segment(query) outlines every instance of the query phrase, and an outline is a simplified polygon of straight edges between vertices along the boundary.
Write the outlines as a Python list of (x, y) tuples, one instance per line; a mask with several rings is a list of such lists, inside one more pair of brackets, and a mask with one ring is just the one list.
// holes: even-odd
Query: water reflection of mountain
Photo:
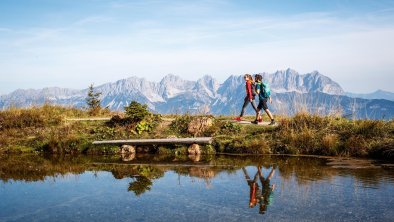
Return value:
[(394, 172), (391, 170), (385, 170), (381, 168), (363, 169), (337, 169), (326, 165), (327, 160), (313, 157), (264, 156), (227, 156), (223, 155), (199, 157), (198, 163), (195, 157), (191, 158), (187, 156), (160, 156), (138, 155), (132, 160), (128, 162), (123, 162), (119, 156), (50, 156), (28, 155), (16, 156), (18, 155), (0, 155), (0, 178), (3, 182), (14, 181), (24, 181), (28, 182), (44, 180), (47, 176), (55, 179), (69, 174), (81, 174), (87, 171), (104, 171), (111, 172), (115, 179), (131, 178), (132, 180), (128, 189), (138, 195), (143, 193), (150, 189), (154, 180), (163, 177), (166, 171), (171, 171), (180, 175), (203, 179), (208, 183), (212, 179), (222, 172), (229, 173), (233, 173), (245, 166), (255, 166), (259, 165), (265, 168), (275, 165), (277, 170), (284, 182), (293, 178), (301, 185), (306, 185), (314, 181), (330, 180), (336, 176), (351, 176), (366, 186), (378, 187), (380, 183), (385, 182), (394, 183)]

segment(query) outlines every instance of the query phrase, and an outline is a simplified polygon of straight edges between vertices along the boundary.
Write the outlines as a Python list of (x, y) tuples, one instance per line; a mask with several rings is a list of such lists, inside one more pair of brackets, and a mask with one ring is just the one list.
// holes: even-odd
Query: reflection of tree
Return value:
[[(152, 179), (156, 179), (164, 176), (164, 171), (156, 167), (150, 166), (134, 166), (130, 168), (127, 169), (129, 170), (125, 172), (125, 171), (121, 173), (122, 177), (130, 177), (134, 180), (129, 184), (128, 191), (132, 191), (134, 192), (136, 196), (138, 196), (150, 190), (153, 183)], [(118, 177), (120, 176), (119, 171), (113, 171), (114, 176), (117, 175)]]
[(138, 196), (150, 190), (152, 185), (152, 181), (149, 179), (143, 176), (139, 176), (141, 177), (136, 177), (136, 179), (134, 178), (135, 180), (129, 184), (128, 191), (132, 191), (134, 192), (136, 196)]
[(177, 167), (170, 169), (172, 170), (180, 176), (182, 175), (185, 176), (191, 177), (193, 183), (195, 180), (193, 179), (203, 179), (205, 182), (207, 187), (211, 187), (211, 180), (216, 177), (219, 173), (224, 171), (229, 172), (228, 169), (225, 169), (221, 167), (211, 166), (200, 166), (196, 165), (196, 166), (181, 167)]
[(162, 177), (164, 174), (164, 170), (157, 168), (159, 167), (147, 166), (141, 166), (119, 165), (115, 167), (114, 166), (111, 170), (111, 171), (113, 175), (116, 179), (131, 178), (133, 178), (139, 176), (143, 176), (150, 179), (156, 179)]

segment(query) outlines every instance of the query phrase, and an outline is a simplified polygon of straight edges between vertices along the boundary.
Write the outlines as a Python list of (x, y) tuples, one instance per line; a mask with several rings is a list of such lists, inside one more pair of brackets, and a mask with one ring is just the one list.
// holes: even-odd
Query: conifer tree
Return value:
[(94, 92), (94, 87), (92, 83), (89, 87), (88, 94), (86, 100), (87, 106), (88, 104), (89, 114), (92, 116), (99, 114), (99, 113), (101, 109), (101, 101), (100, 97), (102, 93), (100, 92)]
[(146, 117), (150, 115), (150, 113), (148, 110), (148, 106), (145, 104), (143, 105), (135, 101), (131, 101), (131, 102), (126, 108), (125, 106), (126, 116), (133, 122), (138, 122), (142, 120)]

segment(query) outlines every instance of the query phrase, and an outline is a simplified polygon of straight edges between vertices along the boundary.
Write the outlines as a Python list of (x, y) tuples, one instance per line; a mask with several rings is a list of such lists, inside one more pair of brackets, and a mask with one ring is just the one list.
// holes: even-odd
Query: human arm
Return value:
[(256, 94), (259, 95), (261, 90), (261, 84), (256, 84)]
[(247, 98), (248, 96), (249, 101), (252, 101), (253, 99), (252, 87), (251, 84), (253, 84), (249, 81), (247, 81), (246, 84)]

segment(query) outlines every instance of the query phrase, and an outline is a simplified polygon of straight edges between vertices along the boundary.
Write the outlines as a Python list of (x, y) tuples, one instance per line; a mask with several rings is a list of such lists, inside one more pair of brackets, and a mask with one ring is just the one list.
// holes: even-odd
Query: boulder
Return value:
[(191, 155), (199, 155), (201, 154), (201, 150), (199, 145), (197, 144), (192, 144), (188, 149), (188, 154)]
[(136, 151), (135, 147), (130, 145), (123, 145), (122, 144), (120, 153), (123, 154), (135, 153)]
[(201, 159), (201, 155), (188, 155), (189, 159), (193, 161), (194, 162), (199, 162)]
[(136, 155), (135, 153), (123, 153), (121, 154), (122, 160), (123, 161), (125, 161), (126, 162), (134, 160)]
[(209, 117), (198, 117), (194, 119), (188, 124), (188, 131), (189, 133), (194, 135), (195, 136), (200, 135), (210, 127), (213, 125), (213, 118)]

